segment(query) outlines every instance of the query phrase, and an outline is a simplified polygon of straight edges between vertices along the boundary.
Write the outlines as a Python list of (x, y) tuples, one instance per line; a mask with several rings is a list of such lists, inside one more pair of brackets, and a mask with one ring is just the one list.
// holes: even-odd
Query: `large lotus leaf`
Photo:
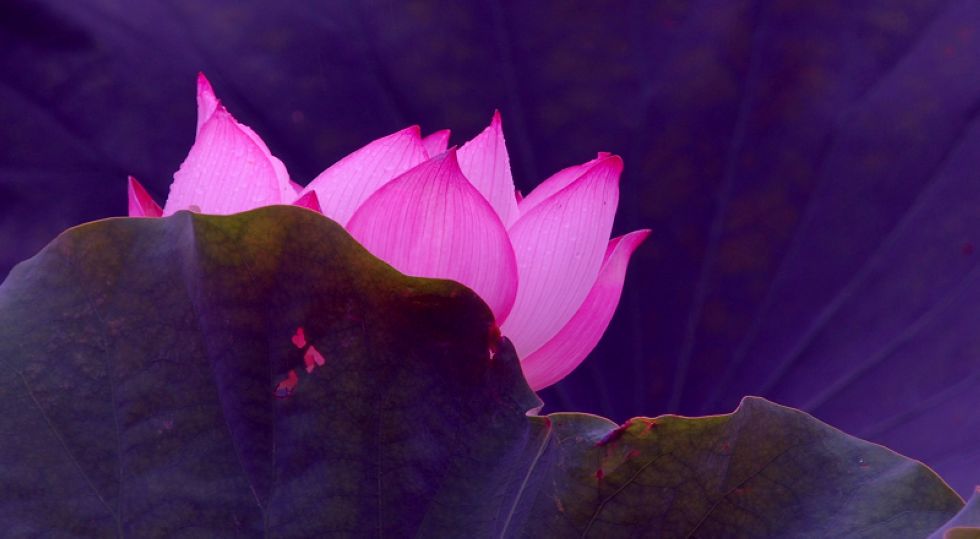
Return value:
[(598, 2), (439, 2), (434, 0), (349, 2), (224, 0), (64, 1), (5, 0), (0, 12), (0, 272), (33, 254), (66, 226), (125, 212), (125, 174), (136, 174), (160, 200), (194, 137), (194, 75), (203, 69), (234, 114), (261, 134), (299, 182), (306, 182), (337, 158), (372, 139), (418, 121), (426, 130), (453, 127), (455, 144), (478, 132), (496, 106), (502, 110), (517, 184), (525, 192), (557, 168), (590, 159), (598, 149), (623, 153), (626, 163), (618, 232), (651, 227), (652, 239), (635, 255), (620, 312), (590, 361), (543, 396), (549, 410), (593, 411), (621, 419), (646, 412), (715, 413), (730, 410), (745, 394), (757, 394), (799, 407), (834, 425), (930, 463), (966, 495), (980, 479), (980, 350), (979, 245), (980, 169), (980, 5), (974, 0), (693, 0), (627, 3), (613, 8)]
[(960, 498), (925, 466), (831, 428), (802, 413), (755, 398), (746, 399), (734, 414), (696, 419), (673, 416), (635, 419), (622, 426), (595, 416), (579, 414), (526, 415), (540, 403), (525, 383), (511, 345), (497, 334), (490, 311), (474, 293), (453, 282), (407, 278), (369, 254), (332, 221), (305, 209), (280, 206), (222, 218), (181, 212), (167, 219), (112, 219), (76, 227), (15, 269), (0, 288), (0, 370), (0, 526), (13, 537), (42, 534), (90, 536), (312, 536), (741, 537), (923, 537), (963, 507)]

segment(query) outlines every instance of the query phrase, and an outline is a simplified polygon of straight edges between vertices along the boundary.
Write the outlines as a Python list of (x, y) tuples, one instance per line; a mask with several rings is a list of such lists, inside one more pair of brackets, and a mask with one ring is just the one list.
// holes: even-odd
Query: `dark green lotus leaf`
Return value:
[(585, 414), (525, 415), (540, 403), (526, 385), (509, 342), (498, 338), (490, 311), (472, 292), (453, 282), (407, 278), (368, 254), (335, 223), (302, 208), (272, 207), (224, 218), (181, 213), (166, 219), (111, 219), (71, 229), (34, 258), (18, 266), (0, 288), (0, 524), (9, 536), (392, 537), (925, 537), (961, 509), (963, 501), (927, 468), (881, 447), (852, 438), (797, 411), (748, 397), (733, 414), (694, 419), (675, 416), (635, 419), (622, 426)]

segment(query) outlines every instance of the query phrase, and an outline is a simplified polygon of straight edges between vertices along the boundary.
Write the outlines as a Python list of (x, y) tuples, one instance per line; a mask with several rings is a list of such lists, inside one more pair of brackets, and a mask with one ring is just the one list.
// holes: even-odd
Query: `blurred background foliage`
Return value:
[(450, 127), (459, 144), (485, 127), (495, 107), (501, 109), (517, 186), (525, 192), (561, 167), (589, 160), (599, 149), (619, 153), (626, 161), (616, 233), (649, 226), (654, 235), (634, 257), (619, 312), (599, 347), (576, 373), (543, 395), (547, 410), (593, 411), (619, 420), (635, 415), (730, 412), (742, 395), (754, 394), (803, 409), (840, 428), (927, 462), (964, 494), (980, 481), (980, 278), (974, 244), (980, 240), (980, 4), (972, 0), (683, 0), (618, 2), (426, 1), (305, 2), (118, 0), (5, 0), (0, 12), (0, 277), (68, 226), (126, 212), (126, 174), (134, 174), (161, 201), (195, 134), (194, 75), (204, 70), (233, 114), (260, 134), (300, 184), (370, 140), (417, 122), (427, 131)]

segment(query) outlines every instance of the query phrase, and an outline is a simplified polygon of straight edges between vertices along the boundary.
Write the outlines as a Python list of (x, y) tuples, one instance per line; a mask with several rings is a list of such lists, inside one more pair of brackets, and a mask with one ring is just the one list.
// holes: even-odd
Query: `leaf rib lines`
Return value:
[(203, 289), (197, 288), (200, 284), (195, 285), (195, 280), (192, 276), (196, 274), (194, 270), (200, 268), (197, 233), (194, 222), (185, 219), (184, 224), (190, 237), (187, 241), (188, 248), (183, 261), (183, 283), (193, 311), (197, 329), (201, 337), (201, 346), (209, 361), (214, 390), (223, 425), (228, 436), (228, 440), (236, 459), (237, 464), (259, 510), (264, 528), (268, 525), (266, 510), (260, 498), (254, 482), (246, 467), (241, 449), (235, 439), (234, 433), (222, 400), (222, 389), (218, 382), (219, 378), (215, 366), (213, 353), (207, 343), (208, 331), (204, 326), (205, 322), (202, 316), (200, 302), (205, 293)]
[(745, 140), (750, 113), (754, 104), (752, 94), (762, 66), (762, 49), (768, 33), (762, 29), (768, 22), (764, 12), (766, 5), (756, 7), (754, 31), (752, 38), (748, 72), (742, 85), (740, 101), (726, 157), (725, 171), (721, 180), (716, 208), (710, 225), (708, 241), (696, 283), (678, 360), (678, 365), (674, 375), (667, 411), (675, 411), (682, 405), (682, 398), (696, 343), (698, 328), (709, 293), (709, 283), (725, 230), (725, 221), (736, 182), (738, 158)]
[(750, 474), (743, 480), (736, 485), (729, 489), (726, 493), (715, 500), (702, 517), (695, 525), (685, 536), (689, 539), (693, 538), (696, 531), (701, 528), (722, 502), (727, 500), (734, 492), (756, 477), (761, 476), (766, 469), (773, 463), (784, 455), (799, 446), (797, 445), (791, 445), (778, 453), (766, 462), (756, 471)]
[(92, 492), (99, 500), (106, 510), (112, 517), (116, 525), (117, 533), (122, 537), (121, 523), (118, 515), (112, 508), (98, 490), (95, 485), (61, 435), (35, 396), (22, 372), (17, 371), (17, 374), (20, 378), (27, 394), (38, 411), (41, 415), (52, 434), (55, 436), (75, 467), (86, 482)]
[(535, 456), (530, 465), (515, 496), (506, 518), (500, 532), (500, 537), (505, 538), (514, 515), (526, 490), (531, 477), (545, 451), (550, 443), (554, 429), (550, 422), (546, 426), (546, 430)]
[(663, 453), (655, 457), (641, 467), (613, 493), (601, 501), (594, 512), (586, 526), (582, 534), (582, 538), (586, 538), (592, 527), (605, 507), (609, 502), (637, 480), (640, 475), (649, 467), (664, 457), (672, 455), (672, 453)]

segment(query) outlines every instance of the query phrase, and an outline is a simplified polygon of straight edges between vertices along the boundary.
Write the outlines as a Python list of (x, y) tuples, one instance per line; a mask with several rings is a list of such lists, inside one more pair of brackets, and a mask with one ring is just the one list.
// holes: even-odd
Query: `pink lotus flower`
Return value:
[(618, 304), (629, 258), (650, 232), (643, 229), (609, 240), (618, 201), (618, 182), (623, 165), (620, 157), (602, 152), (593, 160), (558, 171), (523, 199), (515, 191), (499, 113), (495, 113), (488, 128), (459, 148), (447, 149), (449, 130), (438, 131), (423, 138), (415, 125), (374, 141), (330, 166), (304, 187), (291, 181), (285, 168), (254, 131), (236, 121), (220, 103), (205, 76), (199, 75), (197, 93), (198, 115), (196, 141), (174, 178), (166, 203), (161, 209), (133, 177), (129, 182), (129, 216), (158, 217), (188, 209), (209, 214), (229, 214), (273, 204), (295, 204), (319, 211), (342, 225), (371, 252), (407, 275), (453, 279), (475, 290), (491, 308), (504, 335), (511, 339), (520, 357), (525, 376), (535, 391), (555, 383), (575, 369), (598, 343)]

